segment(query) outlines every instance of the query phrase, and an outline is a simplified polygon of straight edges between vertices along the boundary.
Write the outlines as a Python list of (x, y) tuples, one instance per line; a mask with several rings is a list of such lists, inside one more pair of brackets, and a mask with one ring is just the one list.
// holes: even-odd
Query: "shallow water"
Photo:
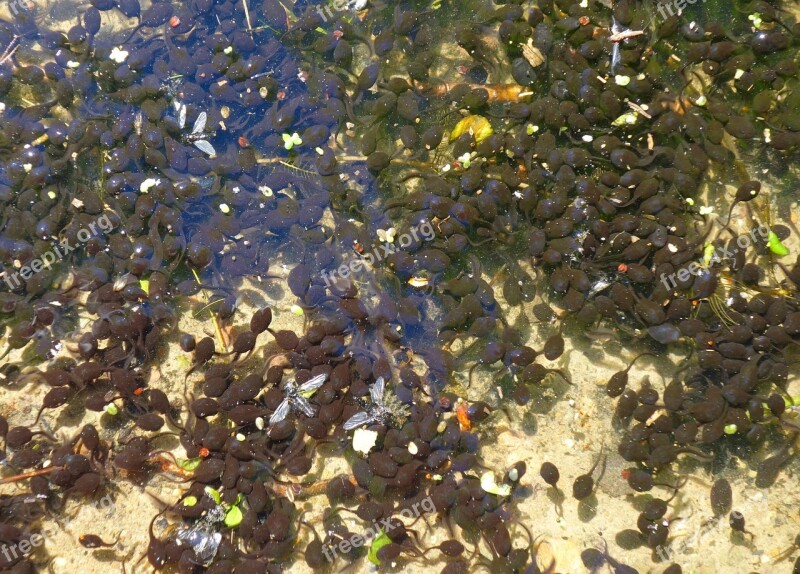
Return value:
[[(10, 426), (0, 478), (0, 570), (18, 572), (253, 572), (325, 569), (550, 572), (791, 572), (799, 553), (795, 498), (798, 395), (795, 343), (800, 332), (796, 167), (798, 157), (797, 6), (706, 0), (675, 14), (648, 3), (337, 2), (321, 5), (305, 2), (71, 3), (13, 3), (0, 12), (0, 238), (0, 413)], [(291, 395), (286, 381), (304, 383), (319, 373), (325, 382)], [(544, 462), (555, 463), (561, 476), (554, 488), (545, 482)], [(378, 531), (382, 533), (351, 551), (340, 544)], [(594, 485), (581, 494), (579, 486), (588, 472)], [(285, 398), (286, 415), (270, 424)]]

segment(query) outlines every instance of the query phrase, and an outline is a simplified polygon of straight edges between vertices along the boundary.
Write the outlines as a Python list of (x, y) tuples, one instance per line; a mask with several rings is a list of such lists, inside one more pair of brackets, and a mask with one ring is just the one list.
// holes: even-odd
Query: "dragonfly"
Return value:
[(398, 412), (399, 408), (395, 408), (391, 403), (387, 405), (388, 399), (385, 395), (385, 381), (383, 377), (379, 377), (370, 389), (370, 393), (371, 403), (362, 411), (358, 412), (349, 418), (343, 425), (344, 430), (349, 431), (366, 424), (382, 424), (386, 425), (393, 421), (403, 418), (404, 413)]
[(294, 381), (288, 381), (283, 388), (284, 398), (270, 418), (268, 424), (273, 425), (284, 420), (292, 410), (300, 411), (308, 417), (313, 417), (316, 413), (316, 409), (307, 399), (318, 389), (323, 385), (326, 380), (328, 375), (324, 373), (312, 378), (306, 382), (298, 386)]
[(226, 512), (222, 505), (217, 505), (208, 511), (203, 517), (190, 527), (181, 526), (174, 535), (178, 545), (185, 545), (191, 548), (202, 565), (208, 565), (215, 557), (223, 535), (217, 531), (219, 523), (224, 520)]
[[(207, 137), (213, 137), (214, 131), (206, 132), (205, 130), (207, 119), (207, 114), (204, 110), (198, 116), (194, 123), (191, 133), (183, 135), (183, 139), (185, 143), (191, 143), (212, 158), (216, 156), (216, 151), (212, 145), (207, 141)], [(180, 128), (185, 129), (187, 109), (185, 104), (181, 103), (176, 104), (178, 115), (178, 123)]]

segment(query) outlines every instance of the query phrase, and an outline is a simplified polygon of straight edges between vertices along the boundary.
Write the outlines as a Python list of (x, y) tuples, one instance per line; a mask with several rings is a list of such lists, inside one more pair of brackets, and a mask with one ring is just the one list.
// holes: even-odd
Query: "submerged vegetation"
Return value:
[[(157, 499), (162, 511), (150, 520), (148, 548), (125, 558), (125, 571), (252, 573), (296, 568), (402, 568), (432, 562), (439, 571), (567, 572), (570, 567), (541, 555), (536, 524), (517, 510), (536, 484), (558, 505), (588, 505), (607, 470), (609, 450), (621, 455), (630, 493), (650, 493), (629, 533), (636, 554), (587, 541), (580, 556), (586, 570), (681, 572), (681, 557), (673, 553), (672, 506), (689, 480), (684, 458), (715, 473), (731, 453), (757, 464), (756, 487), (768, 488), (794, 456), (800, 404), (792, 395), (792, 357), (800, 335), (800, 262), (794, 221), (788, 212), (800, 142), (799, 24), (777, 4), (708, 1), (687, 14), (632, 0), (519, 2), (383, 1), (332, 3), (231, 0), (92, 0), (57, 25), (39, 8), (14, 4), (9, 21), (0, 22), (0, 337), (0, 380), (7, 398), (47, 389), (31, 413), (1, 404), (0, 546), (0, 571), (44, 571), (49, 561), (29, 541), (45, 515), (63, 516), (70, 503), (124, 495), (121, 485), (180, 480), (179, 500)], [(623, 344), (626, 367), (608, 379), (600, 410), (614, 411), (615, 444), (605, 444), (575, 478), (560, 480), (559, 462), (520, 456), (495, 469), (483, 457), (502, 428), (519, 424), (521, 412), (595, 383), (572, 375), (565, 360), (580, 333)], [(718, 477), (709, 491), (713, 519), (750, 538), (727, 479)], [(664, 384), (630, 388), (629, 376), (647, 362), (663, 372)], [(156, 377), (159, 365), (177, 353), (184, 361), (182, 382)], [(85, 549), (112, 549), (119, 540), (102, 531), (79, 537)], [(799, 547), (787, 539), (784, 568), (800, 571)], [(50, 432), (69, 410), (77, 430)], [(426, 545), (422, 521), (447, 539)], [(323, 472), (335, 458), (347, 471)], [(111, 25), (129, 17), (135, 28)]]

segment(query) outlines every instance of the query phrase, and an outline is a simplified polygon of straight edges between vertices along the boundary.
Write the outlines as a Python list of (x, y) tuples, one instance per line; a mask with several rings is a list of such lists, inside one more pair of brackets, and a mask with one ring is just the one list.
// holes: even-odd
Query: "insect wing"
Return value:
[(327, 374), (321, 374), (312, 378), (298, 387), (298, 392), (302, 394), (307, 397), (312, 395), (307, 393), (312, 393), (318, 389), (323, 385), (327, 378)]
[(289, 413), (291, 407), (290, 403), (290, 399), (287, 397), (281, 402), (275, 412), (271, 416), (269, 420), (269, 424), (272, 425), (276, 424), (284, 420)]
[(186, 123), (186, 116), (187, 110), (185, 104), (180, 104), (180, 106), (178, 109), (178, 123), (180, 128), (183, 129)]
[(385, 381), (383, 377), (379, 377), (374, 384), (370, 389), (370, 393), (371, 397), (373, 403), (377, 405), (383, 405), (385, 386)]
[(202, 133), (205, 128), (206, 123), (207, 119), (207, 115), (205, 111), (202, 111), (198, 116), (193, 126), (192, 134), (197, 134)]
[(293, 399), (294, 406), (301, 411), (308, 417), (313, 417), (316, 413), (315, 407), (302, 396), (298, 396)]
[(192, 530), (182, 539), (191, 547), (201, 564), (206, 564), (212, 561), (216, 554), (222, 538), (221, 534), (217, 532), (208, 532)]
[(621, 61), (621, 54), (620, 50), (619, 43), (614, 43), (612, 50), (611, 70), (612, 74)]
[(204, 140), (198, 140), (193, 142), (196, 147), (211, 157), (216, 156), (216, 152), (214, 148), (208, 141)]
[(372, 420), (368, 413), (361, 411), (363, 412), (358, 412), (348, 419), (343, 425), (344, 430), (349, 431), (368, 423)]

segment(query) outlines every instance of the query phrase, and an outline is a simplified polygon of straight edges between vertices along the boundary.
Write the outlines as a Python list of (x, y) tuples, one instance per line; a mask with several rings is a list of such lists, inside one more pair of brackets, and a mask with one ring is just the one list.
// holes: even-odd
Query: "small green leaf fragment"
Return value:
[(381, 561), (377, 556), (377, 552), (383, 547), (391, 543), (391, 540), (385, 532), (381, 530), (379, 535), (375, 538), (370, 546), (368, 553), (368, 557), (369, 561), (376, 565), (381, 565)]
[(612, 122), (612, 126), (632, 125), (636, 123), (638, 117), (637, 113), (632, 111), (633, 112), (628, 112), (621, 115)]
[(715, 244), (708, 242), (706, 242), (704, 248), (704, 254), (703, 258), (705, 266), (708, 267), (715, 253), (716, 249)]
[(788, 255), (789, 251), (782, 243), (775, 233), (771, 230), (768, 235), (767, 242), (769, 248), (772, 253), (781, 257), (787, 255)]
[(188, 471), (194, 471), (199, 465), (202, 460), (200, 457), (189, 459), (179, 459), (179, 465), (181, 469)]
[(238, 506), (232, 506), (226, 513), (224, 520), (225, 525), (230, 528), (235, 528), (242, 522), (243, 518), (243, 514), (241, 510)]
[(207, 494), (214, 500), (217, 505), (221, 504), (221, 496), (219, 492), (211, 487), (207, 486), (205, 489), (206, 494)]
[(196, 505), (198, 501), (198, 499), (194, 496), (188, 496), (182, 500), (184, 501), (182, 502), (185, 507), (192, 507)]

